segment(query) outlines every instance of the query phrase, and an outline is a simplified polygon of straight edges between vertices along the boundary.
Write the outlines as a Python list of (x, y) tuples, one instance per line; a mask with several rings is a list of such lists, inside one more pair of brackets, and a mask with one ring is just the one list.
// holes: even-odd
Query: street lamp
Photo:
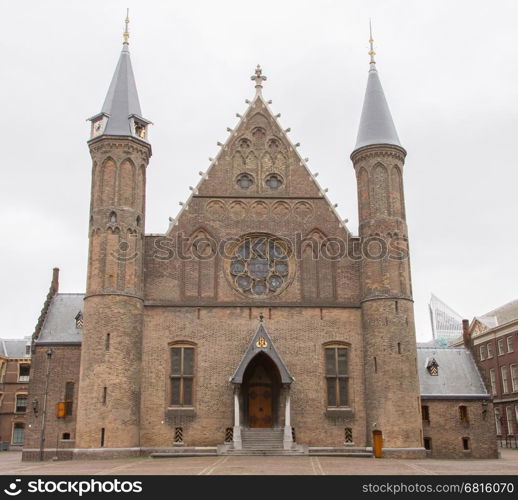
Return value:
[(45, 435), (46, 421), (48, 390), (50, 367), (53, 350), (49, 348), (46, 352), (47, 360), (47, 364), (45, 381), (44, 402), (43, 400), (42, 418), (40, 438), (40, 445), (39, 460), (42, 461), (44, 460), (44, 453)]

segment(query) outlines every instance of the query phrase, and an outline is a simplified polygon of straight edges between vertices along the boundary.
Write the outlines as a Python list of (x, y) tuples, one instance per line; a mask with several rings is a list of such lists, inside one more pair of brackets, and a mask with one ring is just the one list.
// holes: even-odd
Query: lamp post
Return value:
[(39, 460), (42, 461), (44, 460), (44, 453), (45, 435), (46, 421), (48, 390), (49, 379), (51, 359), (53, 352), (52, 348), (46, 351), (47, 360), (47, 364), (45, 380), (45, 385), (42, 415), (41, 431), (40, 436), (40, 445)]

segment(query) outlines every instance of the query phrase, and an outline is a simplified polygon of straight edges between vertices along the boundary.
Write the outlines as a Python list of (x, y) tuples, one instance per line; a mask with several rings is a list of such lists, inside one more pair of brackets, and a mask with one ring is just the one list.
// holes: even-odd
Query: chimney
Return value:
[(469, 328), (469, 320), (465, 319), (462, 320), (463, 334), (463, 341), (464, 345), (467, 349), (471, 349), (471, 338)]
[(53, 293), (53, 295), (58, 292), (59, 288), (59, 268), (55, 267), (57, 268), (53, 268), (53, 272), (51, 286), (51, 290)]

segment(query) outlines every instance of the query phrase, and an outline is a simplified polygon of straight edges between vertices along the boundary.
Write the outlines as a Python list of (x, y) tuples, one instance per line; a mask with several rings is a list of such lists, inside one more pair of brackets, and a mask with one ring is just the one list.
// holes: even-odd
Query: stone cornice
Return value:
[(97, 154), (104, 154), (102, 153), (109, 154), (118, 151), (124, 152), (130, 154), (136, 153), (141, 155), (143, 161), (147, 164), (152, 154), (151, 145), (135, 138), (111, 136), (103, 136), (91, 140), (87, 142), (92, 158)]
[(370, 159), (382, 157), (383, 158), (394, 158), (403, 164), (406, 156), (406, 151), (400, 147), (392, 145), (374, 145), (370, 146), (366, 146), (355, 151), (350, 156), (350, 157), (354, 165), (362, 161)]

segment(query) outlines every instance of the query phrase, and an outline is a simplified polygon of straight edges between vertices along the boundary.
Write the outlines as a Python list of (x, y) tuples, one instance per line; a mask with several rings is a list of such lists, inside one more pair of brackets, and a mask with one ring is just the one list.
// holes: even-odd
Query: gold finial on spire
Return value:
[(373, 43), (374, 42), (372, 34), (372, 29), (371, 20), (369, 20), (370, 37), (369, 39), (370, 49), (368, 53), (370, 57), (370, 64), (376, 64), (374, 57), (376, 55), (376, 51), (375, 53)]
[(261, 92), (262, 86), (262, 82), (268, 79), (267, 78), (266, 76), (262, 75), (262, 70), (259, 64), (258, 64), (255, 70), (255, 74), (251, 76), (251, 80), (255, 81), (255, 85), (256, 91), (258, 94)]
[(127, 10), (127, 15), (125, 21), (125, 25), (124, 29), (123, 38), (124, 38), (123, 45), (129, 45), (129, 37), (130, 35), (128, 29), (129, 21), (130, 23), (129, 16), (129, 7)]

